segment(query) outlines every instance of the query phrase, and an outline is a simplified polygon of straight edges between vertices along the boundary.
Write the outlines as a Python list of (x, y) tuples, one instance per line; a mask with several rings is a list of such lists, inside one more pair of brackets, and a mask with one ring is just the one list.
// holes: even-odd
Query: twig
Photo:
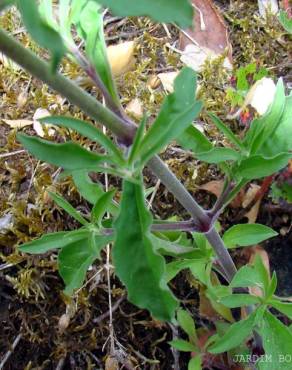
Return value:
[(67, 358), (63, 357), (59, 360), (59, 361), (57, 365), (55, 370), (61, 370), (63, 369), (65, 364), (65, 359)]
[(25, 150), (19, 150), (12, 152), (8, 153), (0, 154), (0, 158), (4, 158), (12, 156), (23, 153), (28, 152)]
[[(179, 352), (176, 348), (172, 347), (171, 348), (171, 349), (173, 356), (174, 359), (173, 370), (180, 370), (179, 359), (180, 357)], [(174, 325), (170, 323), (169, 325), (172, 331), (173, 337), (172, 339), (174, 340), (178, 339), (178, 331), (177, 326)]]
[(1, 370), (5, 367), (4, 366), (11, 355), (16, 348), (18, 344), (22, 337), (22, 334), (18, 334), (13, 343), (10, 350), (6, 352), (6, 353), (3, 358), (0, 364), (0, 370)]
[(161, 183), (160, 180), (158, 180), (151, 195), (150, 199), (148, 203), (148, 209), (152, 208), (152, 204), (154, 200), (156, 194), (158, 190)]
[(111, 311), (109, 310), (97, 317), (98, 318), (93, 319), (93, 323), (98, 324), (110, 316), (110, 313), (112, 313), (116, 311), (119, 307), (121, 303), (122, 303), (126, 296), (127, 295), (123, 295), (116, 301), (114, 305), (112, 305)]

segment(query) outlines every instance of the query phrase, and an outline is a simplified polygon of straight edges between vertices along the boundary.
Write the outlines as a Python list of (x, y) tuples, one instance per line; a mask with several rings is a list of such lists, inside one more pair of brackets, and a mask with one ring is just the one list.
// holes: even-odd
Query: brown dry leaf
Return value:
[(185, 64), (199, 72), (206, 59), (213, 59), (227, 51), (228, 56), (225, 60), (224, 65), (227, 68), (232, 68), (232, 47), (229, 41), (228, 36), (227, 29), (221, 16), (213, 1), (209, 0), (192, 0), (192, 3), (196, 11), (194, 19), (194, 29), (189, 29), (185, 32), (181, 32), (180, 37), (180, 48), (183, 52), (181, 59)]
[(221, 194), (224, 186), (224, 180), (214, 180), (200, 186), (199, 189), (204, 190), (205, 190), (212, 193), (213, 194), (218, 198)]
[(168, 93), (172, 93), (174, 90), (174, 81), (177, 76), (179, 72), (177, 71), (171, 71), (173, 72), (159, 73), (157, 76), (160, 80), (163, 86), (164, 90)]
[(28, 94), (25, 90), (24, 92), (22, 92), (18, 95), (17, 100), (17, 105), (19, 109), (23, 108), (27, 102), (28, 98)]
[(58, 322), (58, 329), (60, 334), (63, 334), (66, 330), (68, 327), (70, 323), (70, 316), (67, 314), (63, 314), (60, 318)]
[[(249, 261), (250, 264), (252, 264), (256, 256), (260, 256), (265, 267), (268, 272), (268, 273), (270, 277), (270, 265), (268, 253), (261, 247), (260, 246), (256, 246), (250, 249), (251, 253)], [(258, 296), (262, 296), (262, 292), (260, 288), (258, 287), (250, 287), (249, 290), (251, 294)]]
[[(44, 125), (42, 124), (38, 121), (39, 119), (50, 116), (50, 114), (47, 109), (39, 108), (35, 111), (33, 118), (33, 127), (36, 132), (40, 137), (44, 137), (45, 134), (43, 128)], [(48, 131), (49, 135), (52, 135), (54, 132), (55, 131), (51, 129)], [(46, 126), (48, 127), (48, 125), (45, 125)]]
[(107, 49), (107, 54), (112, 71), (114, 77), (118, 77), (132, 69), (135, 63), (134, 51), (135, 47), (135, 41), (128, 41), (126, 42), (115, 45), (109, 46)]
[(119, 370), (119, 364), (116, 358), (112, 357), (108, 357), (106, 360), (105, 365), (105, 370)]
[(152, 89), (156, 89), (161, 83), (161, 81), (157, 75), (153, 75), (149, 77), (147, 82), (147, 86)]
[(4, 122), (12, 128), (20, 128), (18, 129), (31, 125), (33, 125), (33, 121), (32, 120), (24, 119), (10, 120), (2, 119), (3, 123)]
[(143, 111), (142, 102), (137, 98), (136, 98), (129, 102), (130, 103), (126, 106), (125, 110), (128, 114), (139, 120), (143, 117)]
[[(243, 199), (242, 203), (242, 207), (244, 208), (246, 207), (252, 202), (256, 195), (258, 191), (261, 187), (258, 185), (254, 184), (250, 184), (250, 186), (247, 191)], [(245, 216), (248, 220), (248, 223), (255, 223), (258, 215), (261, 201), (261, 199), (259, 199), (251, 209), (248, 213), (245, 214)]]

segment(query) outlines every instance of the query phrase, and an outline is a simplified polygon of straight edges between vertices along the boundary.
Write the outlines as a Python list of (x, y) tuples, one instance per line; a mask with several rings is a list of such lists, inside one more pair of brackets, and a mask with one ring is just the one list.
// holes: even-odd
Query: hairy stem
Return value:
[[(27, 49), (0, 28), (0, 50), (32, 75), (46, 83), (69, 100), (73, 104), (77, 106), (85, 113), (93, 119), (103, 124), (113, 132), (123, 144), (127, 146), (131, 145), (137, 127), (132, 123), (110, 111), (94, 98), (65, 77), (59, 73), (52, 74), (49, 64), (44, 61)], [(231, 280), (236, 270), (232, 260), (219, 235), (212, 225), (212, 221), (207, 212), (200, 207), (182, 184), (161, 160), (157, 155), (149, 161), (147, 165), (190, 214), (193, 219), (195, 224), (201, 232), (205, 232), (210, 243), (214, 249), (223, 268), (229, 280)]]

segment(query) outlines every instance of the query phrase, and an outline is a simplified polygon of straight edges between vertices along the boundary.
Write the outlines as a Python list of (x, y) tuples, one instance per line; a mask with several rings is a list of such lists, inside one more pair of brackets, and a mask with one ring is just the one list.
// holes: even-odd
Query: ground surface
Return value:
[[(73, 228), (77, 226), (72, 219), (56, 207), (49, 198), (47, 192), (48, 188), (59, 192), (82, 212), (88, 212), (89, 206), (78, 194), (70, 178), (59, 179), (57, 169), (30, 156), (15, 139), (16, 131), (1, 121), (0, 126), (0, 259), (0, 360), (6, 355), (14, 342), (15, 348), (5, 365), (4, 369), (103, 369), (110, 350), (108, 339), (110, 331), (109, 323), (108, 286), (104, 253), (102, 262), (96, 264), (88, 274), (88, 284), (70, 301), (62, 294), (63, 284), (57, 273), (56, 254), (50, 253), (40, 256), (28, 256), (18, 252), (17, 245), (48, 232)], [(118, 82), (124, 106), (137, 96), (153, 115), (157, 112), (165, 92), (162, 86), (152, 90), (147, 87), (148, 78), (158, 73), (175, 70), (181, 66), (178, 54), (164, 46), (178, 40), (178, 29), (168, 26), (169, 36), (162, 26), (155, 25), (145, 19), (132, 20), (110, 22), (105, 29), (110, 44), (132, 39), (136, 41), (136, 68), (120, 77)], [(281, 36), (282, 28), (273, 17), (266, 23), (256, 17), (256, 1), (232, 1), (231, 7), (227, 1), (216, 2), (224, 15), (233, 49), (234, 68), (256, 61), (266, 68), (273, 78), (283, 77), (287, 88), (291, 82), (291, 41)], [(175, 358), (167, 342), (173, 338), (173, 328), (153, 320), (145, 311), (139, 310), (127, 301), (124, 289), (110, 269), (110, 283), (113, 308), (113, 325), (117, 357), (123, 360), (125, 368), (150, 369), (171, 369)], [(0, 66), (1, 119), (31, 119), (38, 108), (48, 109), (51, 113), (64, 114), (68, 113), (83, 117), (78, 110), (48, 88), (2, 58)], [(272, 227), (281, 234), (264, 246), (270, 258), (271, 268), (277, 271), (279, 283), (279, 295), (292, 296), (291, 260), (291, 207), (285, 202), (273, 202), (268, 190), (261, 202), (257, 221)], [(204, 207), (210, 207), (215, 199), (213, 194), (200, 189), (200, 185), (223, 178), (213, 166), (208, 168), (174, 144), (163, 153), (164, 159)], [(220, 63), (207, 63), (200, 77), (201, 85), (200, 93), (206, 107), (224, 118), (230, 111), (226, 97), (226, 89), (230, 83), (230, 77), (222, 69)], [(186, 272), (179, 275), (172, 283), (173, 290), (193, 315), (199, 326), (212, 326), (212, 317), (205, 316), (199, 305), (198, 288)], [(183, 218), (187, 216), (181, 207), (161, 184), (152, 205), (153, 213), (164, 220), (174, 215)], [(2, 16), (1, 24), (25, 44), (35, 48), (25, 33), (15, 14)], [(229, 208), (220, 219), (223, 227), (231, 226), (240, 209)], [(67, 61), (62, 64), (62, 71), (72, 79), (80, 79), (80, 70)], [(214, 140), (221, 140), (216, 131), (203, 113), (200, 119), (207, 134)], [(245, 253), (235, 252), (235, 259), (239, 265), (245, 263), (249, 257)], [(146, 170), (145, 179), (147, 186), (157, 186), (157, 180)], [(180, 354), (180, 369), (185, 370), (189, 355)], [(235, 120), (230, 126), (239, 134), (245, 128)], [(68, 132), (58, 130), (55, 134), (57, 141), (68, 137)], [(110, 177), (109, 181), (112, 186), (120, 186), (119, 181)], [(35, 135), (33, 128), (28, 126), (22, 130)], [(90, 85), (87, 89), (94, 95), (99, 93)], [(105, 183), (104, 175), (94, 179)], [(71, 133), (71, 139), (80, 141), (79, 137)], [(248, 221), (244, 216), (238, 222)]]

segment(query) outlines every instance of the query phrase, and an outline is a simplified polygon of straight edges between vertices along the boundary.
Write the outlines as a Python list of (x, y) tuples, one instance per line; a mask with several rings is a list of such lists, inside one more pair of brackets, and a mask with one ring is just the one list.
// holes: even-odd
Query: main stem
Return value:
[[(137, 127), (134, 124), (123, 119), (105, 107), (94, 98), (58, 72), (54, 74), (51, 72), (49, 64), (44, 61), (27, 49), (0, 28), (0, 50), (32, 75), (46, 83), (69, 100), (73, 104), (77, 106), (85, 113), (93, 119), (98, 121), (103, 124), (108, 128), (126, 145), (131, 145)], [(213, 226), (210, 228), (210, 218), (207, 213), (196, 202), (191, 195), (176, 177), (158, 156), (155, 156), (146, 164), (161, 181), (174, 195), (177, 199), (191, 215), (196, 225), (200, 227), (203, 232), (206, 232), (206, 236), (217, 255), (220, 263), (229, 281), (233, 278), (236, 268), (231, 257), (218, 233)]]

